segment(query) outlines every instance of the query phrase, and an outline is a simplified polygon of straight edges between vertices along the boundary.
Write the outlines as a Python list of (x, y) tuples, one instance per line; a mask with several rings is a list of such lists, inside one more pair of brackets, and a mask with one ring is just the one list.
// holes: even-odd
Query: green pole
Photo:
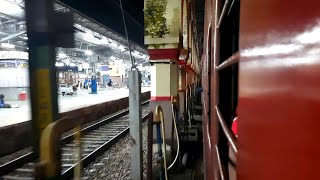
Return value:
[(28, 40), (29, 56), (29, 72), (31, 100), (32, 114), (32, 138), (34, 151), (37, 157), (39, 157), (39, 143), (42, 131), (51, 123), (58, 118), (57, 86), (56, 82), (55, 53), (55, 37), (53, 13), (53, 0), (25, 0), (26, 14), (26, 19)]

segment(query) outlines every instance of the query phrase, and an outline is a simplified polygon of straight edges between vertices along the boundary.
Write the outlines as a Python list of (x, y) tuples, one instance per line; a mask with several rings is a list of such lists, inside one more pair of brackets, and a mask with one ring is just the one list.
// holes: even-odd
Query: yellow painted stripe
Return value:
[(42, 130), (48, 126), (53, 121), (52, 116), (53, 118), (52, 111), (52, 102), (50, 80), (50, 73), (49, 69), (40, 69), (35, 72), (38, 84), (37, 85), (36, 90), (38, 94), (39, 95), (37, 100), (39, 105), (40, 106), (35, 109), (37, 109), (38, 119), (38, 127)]

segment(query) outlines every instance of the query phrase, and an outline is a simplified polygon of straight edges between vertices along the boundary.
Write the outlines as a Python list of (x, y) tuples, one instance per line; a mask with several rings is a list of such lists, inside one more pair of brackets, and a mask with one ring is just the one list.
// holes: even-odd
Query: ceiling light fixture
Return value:
[(85, 50), (85, 54), (90, 56), (94, 54), (93, 53), (91, 50)]
[(64, 66), (64, 63), (60, 63), (62, 62), (58, 63), (55, 63), (55, 66), (60, 67)]
[(1, 43), (1, 46), (5, 48), (11, 48), (12, 49), (16, 47), (12, 44), (6, 43)]

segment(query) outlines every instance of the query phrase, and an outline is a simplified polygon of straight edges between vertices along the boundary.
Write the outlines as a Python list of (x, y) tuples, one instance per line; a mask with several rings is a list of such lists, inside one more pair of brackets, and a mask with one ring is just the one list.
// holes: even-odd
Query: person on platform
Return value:
[(2, 94), (0, 94), (0, 108), (11, 108), (11, 105), (9, 104), (5, 104), (4, 97), (4, 95)]
[(113, 83), (111, 79), (108, 80), (110, 81), (106, 84), (110, 87), (111, 87)]

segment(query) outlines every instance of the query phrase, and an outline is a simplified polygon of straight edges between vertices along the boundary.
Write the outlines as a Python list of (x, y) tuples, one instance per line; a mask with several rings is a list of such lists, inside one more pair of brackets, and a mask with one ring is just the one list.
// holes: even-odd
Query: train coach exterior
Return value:
[[(227, 170), (229, 145), (220, 125), (215, 106), (219, 108), (227, 126), (231, 127), (233, 113), (237, 109), (239, 117), (239, 137), (236, 144), (238, 150), (236, 166), (237, 172), (237, 179), (244, 180), (285, 179), (318, 179), (318, 164), (320, 157), (317, 153), (320, 149), (320, 145), (317, 141), (317, 133), (320, 122), (317, 117), (320, 101), (318, 93), (320, 89), (319, 77), (320, 71), (319, 31), (320, 9), (320, 1), (314, 0), (301, 1), (277, 0), (249, 0), (237, 1), (207, 0), (205, 9), (204, 36), (204, 53), (202, 57), (203, 112), (204, 152), (205, 169), (206, 179), (219, 179), (221, 175), (219, 169)], [(239, 62), (219, 72), (216, 67), (238, 52)], [(225, 2), (230, 2), (225, 15), (220, 22), (221, 13)], [(228, 179), (229, 173), (224, 176)]]

